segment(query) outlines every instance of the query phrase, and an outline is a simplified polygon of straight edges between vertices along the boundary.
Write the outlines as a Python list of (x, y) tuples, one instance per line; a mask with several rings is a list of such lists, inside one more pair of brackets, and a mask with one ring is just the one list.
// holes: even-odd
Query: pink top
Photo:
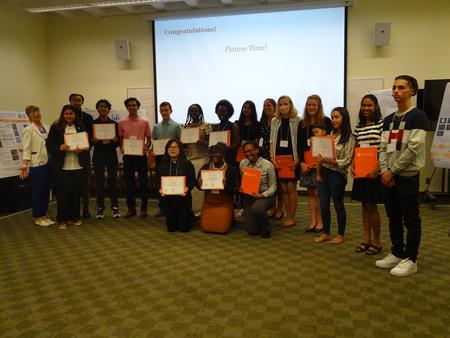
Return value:
[(125, 139), (135, 138), (139, 140), (144, 140), (144, 143), (150, 143), (151, 134), (148, 120), (139, 117), (133, 118), (125, 117), (118, 122), (119, 135)]

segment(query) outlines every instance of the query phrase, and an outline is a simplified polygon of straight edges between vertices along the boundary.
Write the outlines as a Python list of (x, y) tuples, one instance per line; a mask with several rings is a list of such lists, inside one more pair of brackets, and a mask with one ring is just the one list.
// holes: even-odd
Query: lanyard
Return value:
[[(393, 118), (392, 122), (390, 124), (390, 129), (388, 130), (392, 131), (394, 129), (394, 125), (398, 122), (396, 120), (398, 117), (394, 115)], [(399, 117), (398, 123), (398, 127), (395, 129), (400, 129), (400, 126), (403, 120), (407, 113), (403, 114), (403, 115)]]
[(172, 175), (172, 161), (170, 161), (169, 166), (169, 172), (170, 176), (178, 176), (179, 161), (177, 160), (176, 168), (175, 171), (175, 175)]

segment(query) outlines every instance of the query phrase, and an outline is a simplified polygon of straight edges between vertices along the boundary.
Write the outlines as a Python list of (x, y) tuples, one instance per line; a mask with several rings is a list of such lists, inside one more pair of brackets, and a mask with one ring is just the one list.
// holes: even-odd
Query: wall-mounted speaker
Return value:
[(375, 23), (374, 27), (373, 42), (373, 43), (375, 47), (379, 47), (388, 46), (390, 43), (391, 28), (391, 24), (392, 23), (389, 22), (385, 23)]
[(131, 58), (129, 42), (128, 40), (115, 40), (115, 42), (116, 56), (118, 60), (131, 60)]

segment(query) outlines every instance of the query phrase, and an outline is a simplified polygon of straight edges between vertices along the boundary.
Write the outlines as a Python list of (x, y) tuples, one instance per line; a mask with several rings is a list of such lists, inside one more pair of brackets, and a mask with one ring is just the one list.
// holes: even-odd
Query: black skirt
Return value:
[(384, 190), (382, 185), (380, 176), (378, 176), (377, 179), (373, 180), (369, 178), (355, 178), (353, 182), (353, 186), (351, 196), (352, 200), (355, 200), (371, 204), (377, 204), (384, 203)]

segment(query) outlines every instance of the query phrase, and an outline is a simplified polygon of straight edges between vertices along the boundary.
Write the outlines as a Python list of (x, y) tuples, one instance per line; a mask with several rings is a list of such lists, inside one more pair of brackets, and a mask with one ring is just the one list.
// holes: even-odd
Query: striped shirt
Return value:
[(378, 150), (380, 149), (381, 140), (381, 136), (383, 129), (383, 119), (378, 120), (380, 121), (370, 125), (362, 125), (358, 124), (355, 129), (354, 135), (359, 146), (377, 146)]

